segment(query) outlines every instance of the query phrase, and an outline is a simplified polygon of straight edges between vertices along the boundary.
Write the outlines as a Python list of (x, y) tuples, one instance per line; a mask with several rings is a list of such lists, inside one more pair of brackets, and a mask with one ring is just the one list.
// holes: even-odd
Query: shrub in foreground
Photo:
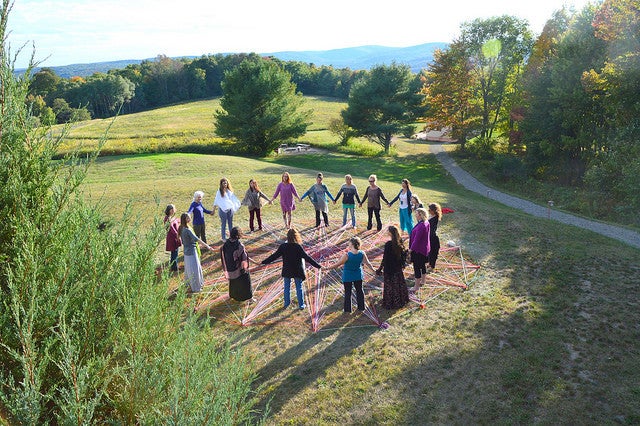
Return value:
[(54, 140), (30, 127), (25, 103), (28, 80), (15, 79), (5, 44), (5, 30), (9, 3), (5, 0), (0, 14), (1, 66), (0, 179), (0, 292), (0, 411), (14, 424), (136, 424), (236, 424), (248, 421), (251, 407), (250, 388), (253, 378), (248, 365), (205, 325), (183, 308), (188, 304), (182, 292), (171, 302), (167, 300), (167, 279), (155, 271), (155, 252), (164, 232), (159, 222), (151, 229), (137, 228), (127, 208), (118, 223), (105, 221), (102, 213), (107, 206), (86, 204), (79, 189), (93, 158), (82, 161), (72, 155), (57, 163), (51, 160), (64, 136)]

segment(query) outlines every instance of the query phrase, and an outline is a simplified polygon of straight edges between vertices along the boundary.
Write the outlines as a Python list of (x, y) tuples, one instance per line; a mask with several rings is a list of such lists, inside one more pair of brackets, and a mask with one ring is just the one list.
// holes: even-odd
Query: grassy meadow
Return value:
[[(382, 312), (392, 326), (386, 330), (364, 325), (357, 313), (332, 318), (326, 328), (312, 334), (305, 313), (290, 311), (267, 325), (243, 327), (225, 322), (202, 309), (202, 321), (208, 321), (250, 359), (258, 376), (255, 388), (259, 414), (267, 413), (266, 424), (481, 424), (541, 423), (546, 424), (640, 424), (640, 328), (639, 251), (588, 231), (529, 216), (461, 189), (426, 151), (426, 143), (400, 139), (394, 157), (357, 157), (334, 151), (315, 155), (284, 155), (258, 159), (187, 153), (163, 153), (99, 157), (82, 188), (86, 196), (103, 206), (113, 222), (128, 203), (145, 224), (159, 218), (167, 203), (174, 203), (180, 212), (187, 208), (196, 189), (205, 190), (205, 204), (211, 206), (220, 177), (229, 177), (237, 195), (242, 196), (251, 177), (258, 180), (264, 192), (271, 196), (283, 170), (289, 171), (300, 193), (314, 183), (315, 172), (325, 172), (325, 182), (335, 195), (347, 172), (363, 192), (368, 174), (376, 172), (386, 196), (393, 197), (400, 188), (400, 178), (409, 177), (423, 202), (436, 201), (456, 212), (445, 216), (438, 229), (441, 240), (459, 242), (465, 256), (483, 267), (467, 291), (447, 291), (420, 308), (414, 303), (396, 312)], [(118, 118), (112, 127), (108, 145), (144, 143), (166, 139), (168, 143), (187, 144), (196, 139), (212, 141), (211, 107), (218, 101), (211, 100)], [(318, 121), (304, 138), (335, 148), (323, 125), (343, 106), (312, 98)], [(72, 129), (73, 140), (97, 140), (106, 122), (94, 121)], [(294, 224), (305, 228), (313, 223), (314, 211), (306, 199), (294, 213)], [(280, 208), (276, 204), (263, 207), (263, 222), (282, 231)], [(219, 247), (219, 218), (207, 217), (209, 243)], [(251, 255), (271, 236), (253, 233), (245, 239)], [(384, 222), (397, 221), (397, 206), (382, 211)], [(246, 229), (249, 216), (243, 207), (233, 222)], [(331, 206), (329, 215), (332, 225), (341, 221), (340, 206)], [(366, 210), (358, 209), (358, 234), (362, 235)], [(160, 243), (158, 253), (159, 263), (169, 260)], [(219, 275), (219, 269), (206, 269), (206, 280)], [(205, 253), (202, 262), (217, 263), (215, 256)], [(253, 254), (260, 260), (265, 253)]]

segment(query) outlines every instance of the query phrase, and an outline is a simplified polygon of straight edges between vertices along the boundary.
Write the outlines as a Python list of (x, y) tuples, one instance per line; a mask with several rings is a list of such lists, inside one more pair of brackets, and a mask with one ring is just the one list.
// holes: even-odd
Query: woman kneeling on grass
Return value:
[(189, 213), (182, 213), (180, 220), (180, 226), (178, 231), (181, 237), (184, 255), (184, 267), (185, 281), (188, 283), (190, 292), (197, 293), (201, 291), (204, 281), (200, 260), (200, 256), (198, 246), (198, 242), (208, 249), (212, 251), (212, 248), (199, 238), (195, 234), (190, 225), (191, 219)]
[(280, 245), (277, 251), (262, 261), (262, 264), (269, 264), (282, 256), (282, 276), (284, 280), (284, 309), (290, 305), (290, 283), (293, 278), (296, 286), (296, 293), (300, 311), (306, 307), (302, 289), (302, 282), (306, 279), (305, 270), (305, 260), (315, 267), (320, 269), (321, 265), (308, 255), (302, 247), (302, 239), (300, 233), (294, 228), (290, 228), (287, 233), (287, 242)]
[(357, 305), (358, 311), (364, 311), (365, 305), (363, 286), (364, 273), (362, 266), (364, 262), (369, 267), (371, 271), (375, 273), (375, 270), (369, 260), (365, 252), (360, 249), (361, 245), (361, 241), (359, 237), (354, 237), (349, 240), (348, 247), (348, 251), (335, 263), (327, 267), (327, 269), (334, 269), (344, 264), (342, 279), (345, 293), (344, 296), (344, 313), (351, 313), (351, 301), (352, 287), (355, 287)]

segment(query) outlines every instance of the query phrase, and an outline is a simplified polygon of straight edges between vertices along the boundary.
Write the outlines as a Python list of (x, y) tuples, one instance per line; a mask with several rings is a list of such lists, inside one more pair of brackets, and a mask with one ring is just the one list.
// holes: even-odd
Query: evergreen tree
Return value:
[(311, 110), (301, 110), (304, 100), (300, 93), (296, 93), (296, 87), (290, 80), (290, 74), (271, 61), (259, 59), (245, 61), (232, 71), (226, 72), (222, 86), (223, 96), (220, 102), (221, 109), (216, 112), (216, 133), (220, 136), (235, 141), (241, 151), (256, 155), (265, 155), (273, 151), (281, 142), (304, 135), (308, 126)]
[(27, 425), (62, 424), (244, 424), (250, 420), (251, 402), (248, 398), (253, 377), (244, 361), (223, 340), (214, 338), (207, 321), (199, 321), (181, 290), (173, 303), (167, 300), (167, 275), (156, 275), (156, 252), (165, 232), (159, 220), (152, 229), (137, 228), (126, 209), (116, 226), (110, 226), (104, 208), (87, 202), (80, 189), (94, 156), (85, 162), (73, 156), (57, 162), (51, 160), (65, 134), (53, 140), (46, 129), (30, 129), (29, 111), (26, 103), (31, 65), (23, 77), (16, 78), (6, 39), (6, 25), (11, 1), (3, 0), (0, 6), (0, 211), (0, 364), (0, 423)]

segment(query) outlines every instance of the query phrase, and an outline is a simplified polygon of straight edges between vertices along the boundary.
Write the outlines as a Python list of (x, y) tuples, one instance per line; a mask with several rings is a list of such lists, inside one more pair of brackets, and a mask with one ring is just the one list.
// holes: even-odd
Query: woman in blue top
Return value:
[(344, 304), (344, 313), (351, 313), (351, 299), (352, 287), (355, 287), (356, 297), (358, 310), (363, 311), (365, 310), (364, 292), (362, 287), (364, 275), (362, 264), (365, 263), (374, 274), (375, 270), (364, 251), (360, 250), (361, 242), (359, 237), (354, 237), (349, 240), (348, 247), (348, 251), (334, 264), (329, 266), (328, 269), (333, 269), (338, 267), (344, 265), (342, 277), (342, 281), (344, 286), (345, 295)]
[(410, 183), (408, 179), (402, 179), (401, 184), (401, 189), (397, 196), (389, 202), (388, 207), (392, 206), (397, 199), (399, 202), (399, 213), (400, 229), (406, 231), (410, 235), (413, 229), (412, 210), (411, 201), (412, 195)]

